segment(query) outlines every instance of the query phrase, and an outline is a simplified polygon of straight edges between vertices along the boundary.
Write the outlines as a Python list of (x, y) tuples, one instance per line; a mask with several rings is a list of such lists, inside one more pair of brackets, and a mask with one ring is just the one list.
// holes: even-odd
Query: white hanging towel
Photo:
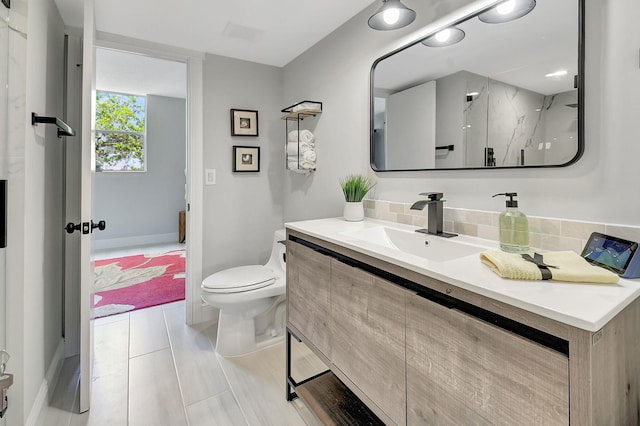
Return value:
[(289, 132), (288, 137), (288, 142), (302, 142), (310, 144), (314, 142), (315, 137), (312, 132), (306, 129), (304, 129), (299, 131), (295, 130)]
[(287, 161), (289, 162), (306, 161), (315, 162), (316, 160), (316, 153), (314, 150), (310, 150), (298, 155), (288, 155), (287, 157)]
[(302, 159), (301, 158), (299, 164), (297, 158), (294, 162), (288, 159), (288, 169), (293, 170), (301, 169), (302, 170), (310, 170), (315, 169), (315, 162)]
[(287, 155), (292, 156), (297, 156), (299, 152), (304, 153), (308, 151), (314, 151), (314, 145), (312, 142), (311, 144), (303, 142), (298, 143), (296, 142), (288, 142), (286, 148)]
[(302, 110), (306, 110), (317, 111), (321, 112), (320, 104), (318, 103), (313, 102), (310, 102), (306, 103), (302, 103), (293, 107), (292, 112), (296, 112)]

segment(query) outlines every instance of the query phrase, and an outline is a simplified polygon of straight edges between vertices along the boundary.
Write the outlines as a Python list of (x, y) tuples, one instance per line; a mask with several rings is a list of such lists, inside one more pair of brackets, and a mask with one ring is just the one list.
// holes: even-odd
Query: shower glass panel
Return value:
[[(8, 75), (9, 53), (9, 10), (4, 5), (0, 5), (0, 180), (4, 180), (8, 178)], [(6, 248), (0, 248), (0, 349), (5, 349), (6, 343)]]

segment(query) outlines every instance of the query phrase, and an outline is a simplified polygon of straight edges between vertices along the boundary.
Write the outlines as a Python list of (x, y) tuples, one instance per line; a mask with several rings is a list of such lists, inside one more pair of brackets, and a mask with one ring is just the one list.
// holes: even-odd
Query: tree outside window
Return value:
[(108, 92), (98, 91), (96, 97), (96, 143), (95, 147), (96, 161), (96, 171), (146, 171), (145, 153), (145, 131), (146, 97)]

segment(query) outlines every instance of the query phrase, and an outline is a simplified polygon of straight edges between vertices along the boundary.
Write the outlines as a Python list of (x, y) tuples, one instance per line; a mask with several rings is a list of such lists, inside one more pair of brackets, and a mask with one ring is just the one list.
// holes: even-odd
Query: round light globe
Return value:
[(383, 18), (386, 24), (390, 25), (394, 24), (399, 20), (400, 14), (399, 10), (396, 8), (391, 8), (384, 11)]
[(451, 30), (448, 28), (436, 33), (435, 38), (438, 41), (442, 43), (446, 42), (450, 38), (451, 34)]

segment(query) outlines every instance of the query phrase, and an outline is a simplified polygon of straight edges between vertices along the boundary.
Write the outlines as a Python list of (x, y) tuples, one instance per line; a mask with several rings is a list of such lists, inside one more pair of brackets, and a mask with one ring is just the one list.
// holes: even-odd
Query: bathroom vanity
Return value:
[[(338, 218), (287, 223), (287, 329), (290, 334), (310, 347), (325, 363), (330, 371), (307, 382), (288, 381), (289, 394), (300, 396), (323, 419), (331, 418), (331, 408), (317, 402), (323, 391), (328, 375), (336, 378), (385, 424), (533, 424), (617, 425), (638, 424), (640, 405), (640, 282), (621, 279), (617, 285), (599, 285), (503, 280), (481, 263), (477, 254), (488, 248), (496, 248), (497, 243), (464, 236), (449, 240), (413, 232), (413, 227), (371, 219), (353, 223)], [(340, 415), (345, 405), (333, 408)]]

